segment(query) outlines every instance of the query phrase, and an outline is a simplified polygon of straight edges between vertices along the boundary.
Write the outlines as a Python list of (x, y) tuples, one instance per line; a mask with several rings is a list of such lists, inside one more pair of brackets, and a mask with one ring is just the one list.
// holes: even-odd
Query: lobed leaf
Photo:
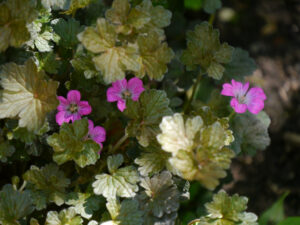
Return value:
[(95, 176), (96, 180), (92, 184), (95, 194), (99, 195), (103, 195), (105, 198), (110, 199), (116, 198), (117, 196), (121, 197), (128, 198), (134, 197), (138, 189), (137, 182), (139, 181), (139, 177), (137, 172), (134, 166), (130, 166), (119, 168), (123, 162), (123, 156), (119, 154), (117, 155), (109, 156), (107, 160), (109, 170), (110, 174), (103, 173)]
[(145, 90), (141, 95), (138, 102), (128, 101), (126, 110), (124, 111), (125, 115), (131, 119), (131, 120), (126, 128), (126, 132), (132, 137), (136, 137), (141, 145), (145, 147), (148, 146), (152, 139), (154, 140), (159, 131), (159, 124), (163, 116), (170, 115), (173, 111), (168, 107), (169, 101), (164, 91), (156, 90)]
[(0, 192), (0, 223), (3, 224), (19, 224), (17, 221), (30, 214), (34, 211), (34, 205), (33, 207), (31, 196), (29, 192), (27, 191), (20, 192), (15, 190), (10, 184), (8, 184), (3, 186), (2, 190)]
[(56, 90), (59, 84), (58, 82), (47, 79), (45, 73), (37, 70), (37, 67), (34, 62), (30, 59), (23, 65), (18, 65), (14, 63), (9, 63), (4, 65), (0, 74), (1, 75), (1, 79), (0, 83), (3, 89), (1, 92), (0, 107), (0, 118), (13, 118), (17, 116), (19, 117), (19, 127), (26, 127), (29, 131), (33, 131), (37, 132), (44, 125), (46, 118), (46, 114), (56, 108), (58, 104), (58, 101), (56, 97)]
[(219, 31), (215, 29), (209, 24), (206, 22), (204, 22), (199, 25), (196, 25), (195, 30), (187, 32), (187, 49), (182, 53), (181, 61), (186, 65), (188, 70), (192, 70), (196, 69), (199, 64), (201, 71), (208, 73), (206, 74), (211, 77), (215, 79), (220, 80), (222, 77), (225, 70), (224, 65), (231, 61), (232, 54), (234, 49), (226, 43), (221, 44), (219, 38)]
[(97, 143), (92, 140), (87, 138), (88, 132), (88, 123), (87, 119), (78, 120), (71, 124), (64, 123), (60, 128), (59, 133), (55, 133), (47, 138), (48, 144), (53, 148), (54, 152), (53, 156), (53, 160), (60, 165), (70, 160), (74, 160), (76, 164), (82, 168), (88, 165), (92, 165), (96, 163), (100, 156), (98, 154), (100, 147)]
[(31, 166), (29, 170), (23, 174), (23, 179), (26, 180), (30, 185), (30, 189), (32, 193), (34, 202), (38, 211), (39, 210), (46, 208), (46, 203), (53, 202), (59, 206), (65, 202), (66, 196), (66, 189), (70, 183), (70, 179), (66, 178), (63, 172), (59, 170), (59, 168), (56, 164), (50, 163), (52, 164), (48, 164), (40, 169), (35, 166)]

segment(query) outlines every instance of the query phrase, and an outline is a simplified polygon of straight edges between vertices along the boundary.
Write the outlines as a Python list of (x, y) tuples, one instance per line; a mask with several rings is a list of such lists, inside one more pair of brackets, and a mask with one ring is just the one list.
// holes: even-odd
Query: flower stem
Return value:
[(197, 222), (198, 222), (202, 221), (200, 219), (196, 219), (191, 221), (187, 224), (190, 225), (192, 225)]
[(115, 144), (111, 150), (112, 154), (113, 153), (127, 140), (128, 136), (126, 133), (125, 133), (123, 137), (119, 139), (117, 143)]
[(237, 113), (233, 110), (228, 117), (229, 119), (230, 122), (234, 117), (236, 114)]
[(20, 192), (22, 192), (26, 186), (27, 185), (27, 181), (24, 181), (22, 185), (19, 189)]
[(187, 112), (192, 102), (195, 98), (197, 88), (201, 80), (203, 74), (199, 74), (196, 81), (193, 86), (192, 94), (190, 98), (185, 106), (183, 111), (186, 112)]
[(209, 18), (209, 24), (212, 25), (213, 25), (215, 18), (215, 14), (211, 14)]

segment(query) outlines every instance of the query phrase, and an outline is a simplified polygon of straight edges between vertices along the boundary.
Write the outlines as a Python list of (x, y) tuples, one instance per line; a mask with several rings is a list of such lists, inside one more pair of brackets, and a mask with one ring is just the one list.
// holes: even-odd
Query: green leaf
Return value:
[(285, 217), (284, 212), (284, 201), (288, 195), (290, 193), (286, 192), (268, 209), (260, 216), (259, 220), (259, 224), (262, 225), (267, 225), (271, 223), (273, 224), (277, 224), (284, 220)]
[(19, 192), (19, 191), (14, 190), (14, 188), (9, 184), (3, 186), (2, 190), (0, 192), (0, 223), (3, 224), (20, 224), (16, 221), (32, 213), (34, 209), (31, 197), (28, 191)]
[(127, 102), (127, 107), (124, 113), (127, 117), (131, 119), (125, 131), (132, 137), (136, 137), (141, 145), (145, 147), (148, 146), (151, 141), (155, 139), (159, 131), (159, 124), (163, 116), (170, 115), (173, 111), (168, 107), (169, 101), (164, 91), (156, 90), (145, 90), (141, 95), (138, 102), (130, 101)]
[(83, 224), (83, 219), (79, 216), (78, 216), (73, 208), (68, 208), (70, 209), (64, 209), (59, 212), (59, 213), (55, 211), (49, 211), (47, 214), (45, 225), (79, 225)]
[(92, 194), (88, 193), (80, 193), (76, 192), (78, 193), (71, 193), (68, 200), (67, 200), (66, 204), (74, 206), (74, 209), (76, 213), (80, 215), (84, 218), (89, 219), (93, 216), (94, 211), (97, 211), (101, 202), (102, 199), (97, 196), (92, 196)]
[(141, 68), (137, 75), (137, 76), (142, 77), (146, 74), (151, 78), (149, 79), (162, 80), (164, 75), (168, 70), (167, 65), (171, 60), (174, 56), (174, 53), (171, 48), (169, 48), (166, 42), (161, 42), (159, 35), (156, 33), (150, 33), (145, 36), (139, 36), (137, 40), (140, 52), (140, 56)]
[(76, 70), (82, 73), (83, 72), (86, 79), (90, 79), (94, 77), (100, 76), (100, 72), (96, 70), (95, 66), (92, 60), (92, 56), (89, 54), (83, 53), (83, 51), (79, 51), (74, 57), (71, 61), (71, 63), (75, 70)]
[(137, 49), (135, 45), (119, 46), (116, 45), (116, 41), (117, 35), (114, 26), (109, 23), (103, 18), (99, 18), (97, 21), (97, 25), (96, 28), (91, 27), (87, 27), (83, 32), (78, 35), (78, 38), (84, 46), (86, 48), (90, 51), (97, 54), (102, 53), (99, 55), (94, 57), (93, 60), (97, 70), (101, 71), (103, 75), (104, 82), (108, 84), (121, 79), (125, 78), (125, 71), (132, 71), (136, 72), (140, 70), (140, 65), (138, 61)]
[[(46, 202), (53, 202), (59, 206), (65, 202), (66, 196), (66, 189), (70, 183), (70, 179), (66, 178), (63, 172), (59, 170), (59, 167), (55, 164), (48, 164), (40, 169), (35, 166), (31, 166), (29, 170), (23, 175), (23, 179), (27, 181), (30, 185), (30, 189), (33, 193), (33, 199), (36, 205), (36, 208), (39, 210), (46, 208)], [(43, 198), (42, 202), (38, 201)]]
[(24, 43), (30, 39), (30, 34), (26, 26), (27, 23), (31, 23), (37, 16), (37, 12), (35, 8), (36, 6), (36, 0), (11, 0), (0, 3), (0, 17), (1, 15), (0, 24), (0, 52), (5, 51), (9, 46), (16, 47), (21, 47)]
[(99, 154), (98, 154), (100, 147), (97, 143), (92, 140), (87, 138), (88, 132), (88, 123), (87, 119), (78, 120), (71, 124), (65, 123), (60, 127), (59, 133), (55, 133), (49, 137), (47, 139), (48, 144), (53, 148), (54, 152), (53, 156), (53, 160), (60, 165), (70, 160), (74, 160), (76, 164), (83, 168), (88, 165), (94, 165), (99, 158)]
[(268, 133), (268, 129), (270, 122), (270, 118), (266, 113), (262, 111), (258, 115), (254, 115), (250, 113), (246, 113), (239, 115), (235, 116), (232, 122), (232, 128), (235, 135), (235, 140), (231, 146), (237, 154), (241, 152), (247, 154), (254, 155), (257, 150), (264, 150), (270, 143), (270, 138)]
[(117, 168), (123, 163), (123, 156), (119, 154), (117, 155), (109, 156), (107, 160), (109, 170), (110, 174), (103, 173), (95, 176), (96, 180), (92, 185), (94, 190), (94, 193), (98, 195), (103, 195), (106, 199), (115, 198), (117, 196), (121, 197), (128, 198), (134, 197), (137, 191), (138, 191), (138, 187), (137, 182), (139, 181), (139, 177), (137, 172), (134, 166), (129, 166), (121, 168)]
[(220, 190), (218, 193), (213, 196), (213, 201), (205, 204), (206, 209), (207, 211), (207, 215), (200, 218), (200, 219), (194, 221), (198, 221), (192, 224), (196, 225), (197, 224), (206, 225), (229, 225), (233, 224), (250, 225), (258, 225), (257, 221), (257, 216), (253, 213), (244, 212), (246, 211), (248, 199), (245, 197), (234, 194), (231, 198), (224, 190)]
[(56, 60), (56, 54), (52, 52), (48, 52), (50, 53), (37, 53), (35, 56), (37, 59), (39, 63), (39, 68), (50, 74), (55, 74), (58, 72), (58, 68), (59, 68), (61, 64), (60, 61)]
[(102, 224), (113, 225), (121, 224), (124, 225), (142, 225), (144, 220), (143, 219), (143, 212), (139, 210), (139, 205), (137, 201), (135, 200), (125, 200), (120, 204), (118, 200), (114, 199), (110, 199), (106, 205), (113, 220), (104, 223)]
[(219, 38), (219, 31), (215, 29), (209, 24), (206, 22), (204, 22), (199, 25), (196, 25), (195, 30), (187, 32), (187, 49), (183, 53), (181, 58), (182, 62), (186, 65), (188, 70), (193, 70), (197, 68), (197, 65), (199, 65), (201, 70), (207, 73), (211, 77), (218, 80), (222, 78), (225, 69), (224, 64), (230, 63), (232, 54), (234, 49), (226, 43), (221, 44)]
[(167, 165), (168, 167), (168, 159), (171, 155), (169, 154), (164, 151), (162, 151), (160, 146), (156, 144), (150, 144), (147, 148), (143, 149), (143, 151), (139, 157), (135, 159), (135, 163), (139, 165), (138, 171), (139, 171), (142, 176), (146, 176), (158, 173), (163, 170)]
[(137, 10), (145, 13), (149, 15), (151, 18), (150, 22), (144, 25), (139, 31), (141, 33), (149, 33), (153, 32), (157, 33), (163, 40), (165, 38), (164, 31), (162, 28), (169, 26), (171, 22), (172, 12), (159, 5), (157, 6), (153, 6), (151, 0), (143, 0), (141, 4), (136, 7)]
[(203, 0), (184, 0), (184, 7), (187, 9), (191, 9), (196, 11), (200, 9), (201, 9), (201, 8), (203, 4)]
[(86, 7), (94, 0), (71, 0), (71, 2), (70, 6), (68, 10), (64, 12), (65, 14), (70, 15), (70, 14), (75, 15), (76, 11), (79, 9), (81, 9)]
[(42, 5), (47, 9), (51, 9), (52, 8), (54, 10), (65, 10), (69, 8), (70, 4), (70, 1), (72, 0), (41, 0)]
[(285, 219), (278, 224), (276, 225), (291, 225), (300, 224), (300, 217), (289, 217)]
[(79, 22), (76, 20), (72, 18), (70, 19), (67, 20), (67, 21), (63, 19), (58, 19), (53, 27), (53, 28), (55, 32), (59, 37), (59, 45), (65, 47), (63, 48), (71, 49), (75, 48), (78, 43), (77, 35), (82, 31), (82, 27), (81, 27)]
[(12, 118), (19, 116), (19, 127), (25, 127), (30, 131), (34, 131), (36, 132), (44, 125), (47, 113), (55, 109), (58, 105), (58, 101), (56, 97), (56, 93), (59, 83), (46, 78), (44, 71), (38, 71), (36, 65), (32, 60), (28, 60), (24, 65), (18, 65), (14, 63), (10, 63), (6, 64), (2, 67), (0, 84), (4, 90), (1, 91), (0, 108), (0, 118)]
[(4, 163), (7, 162), (7, 158), (11, 156), (12, 156), (15, 151), (15, 147), (8, 142), (9, 141), (5, 141), (0, 143), (0, 161)]
[(203, 0), (203, 5), (204, 11), (210, 14), (216, 13), (215, 12), (216, 10), (221, 8), (222, 7), (222, 3), (221, 0)]
[(140, 10), (135, 9), (137, 8), (131, 8), (130, 4), (128, 0), (114, 0), (112, 6), (112, 8), (106, 11), (106, 18), (111, 22), (117, 27), (116, 29), (118, 33), (122, 33), (126, 35), (130, 34), (134, 32), (134, 29), (139, 29), (141, 28), (147, 23), (151, 20), (151, 16), (147, 12)]
[(179, 209), (180, 204), (179, 203), (180, 195), (181, 195), (173, 181), (171, 173), (167, 171), (164, 171), (159, 174), (153, 176), (151, 179), (146, 177), (146, 178), (141, 179), (141, 186), (145, 189), (138, 197), (140, 201), (141, 210), (145, 211), (149, 218), (146, 219), (146, 224), (150, 224), (147, 220), (150, 221), (154, 220), (150, 217), (156, 217), (155, 220), (157, 220), (167, 214), (171, 214), (175, 212)]
[(225, 78), (234, 79), (238, 81), (242, 81), (244, 80), (244, 76), (252, 75), (256, 68), (256, 64), (254, 60), (250, 57), (248, 52), (240, 48), (235, 48), (232, 55), (232, 59), (229, 63), (224, 66), (225, 67), (224, 76)]

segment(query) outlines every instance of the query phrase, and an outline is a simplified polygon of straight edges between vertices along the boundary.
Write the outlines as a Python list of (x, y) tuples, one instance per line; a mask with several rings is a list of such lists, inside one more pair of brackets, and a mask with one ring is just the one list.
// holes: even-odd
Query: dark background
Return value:
[[(270, 127), (271, 145), (264, 151), (259, 151), (254, 157), (246, 156), (240, 156), (233, 161), (230, 174), (219, 188), (223, 188), (232, 194), (236, 193), (249, 197), (248, 210), (260, 215), (285, 193), (289, 192), (284, 205), (286, 216), (300, 216), (300, 210), (300, 89), (300, 1), (292, 0), (222, 0), (223, 6), (215, 15), (214, 27), (219, 29), (221, 40), (226, 42), (235, 47), (240, 47), (248, 51), (257, 64), (257, 69), (252, 76), (245, 78), (255, 84), (261, 86), (265, 91), (268, 98), (265, 105), (265, 111), (270, 115), (272, 122)], [(168, 41), (173, 49), (179, 46), (172, 45), (172, 41), (185, 45), (185, 31), (204, 20), (209, 20), (210, 15), (204, 12), (203, 9), (187, 5), (185, 1), (175, 0), (167, 2), (168, 6), (173, 12), (172, 24), (167, 30)], [(204, 209), (202, 203), (211, 197), (199, 184), (193, 183), (191, 187), (191, 200), (182, 207), (181, 217), (186, 219), (201, 215)], [(196, 5), (202, 1), (194, 0)]]

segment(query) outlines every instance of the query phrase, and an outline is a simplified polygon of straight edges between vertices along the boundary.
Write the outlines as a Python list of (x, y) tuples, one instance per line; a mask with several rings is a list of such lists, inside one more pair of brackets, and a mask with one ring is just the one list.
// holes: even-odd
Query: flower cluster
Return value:
[[(59, 106), (57, 108), (58, 112), (56, 115), (56, 122), (61, 126), (64, 122), (68, 124), (71, 120), (73, 122), (77, 120), (80, 120), (82, 116), (87, 115), (89, 115), (92, 111), (92, 109), (88, 102), (89, 101), (81, 101), (81, 93), (77, 90), (70, 90), (67, 95), (67, 99), (62, 96), (57, 97), (60, 102)], [(106, 132), (104, 128), (100, 126), (95, 126), (94, 128), (94, 123), (90, 120), (88, 120), (89, 126), (89, 130), (87, 138), (89, 138), (93, 140), (100, 145), (102, 150), (103, 145), (101, 144), (105, 141), (106, 137)]]

